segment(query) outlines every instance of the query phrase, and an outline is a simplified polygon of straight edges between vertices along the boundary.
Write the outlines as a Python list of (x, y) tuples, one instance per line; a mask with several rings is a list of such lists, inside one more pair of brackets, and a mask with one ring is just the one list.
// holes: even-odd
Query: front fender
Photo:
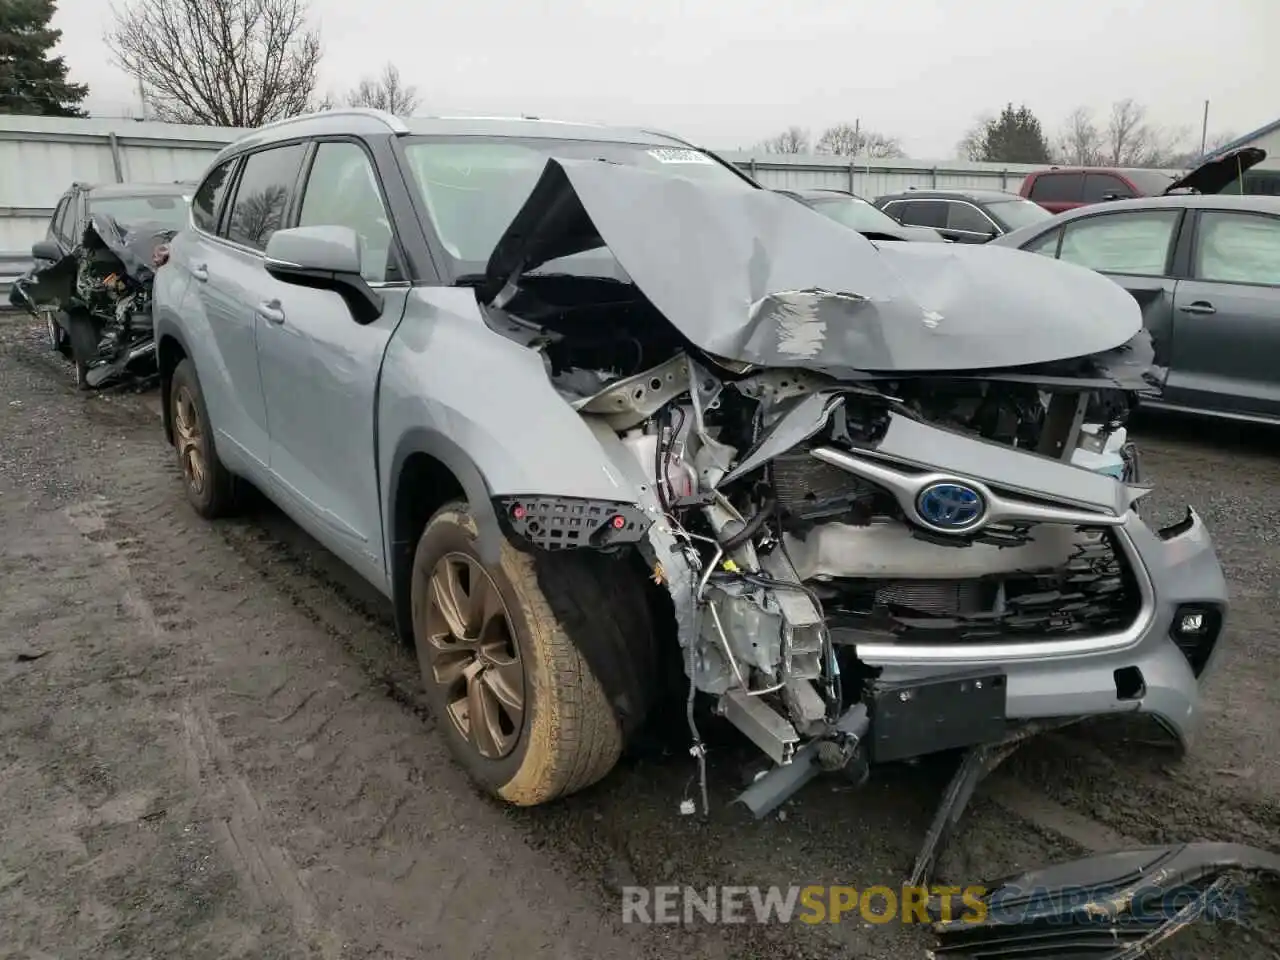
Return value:
[[(587, 424), (552, 387), (539, 355), (488, 328), (471, 291), (459, 288), (417, 288), (411, 292), (404, 317), (386, 351), (380, 388), (378, 434), (385, 517), (395, 517), (391, 502), (399, 467), (416, 446), (451, 468), (477, 511), (493, 497), (541, 495), (637, 503), (638, 491), (614, 466)], [(481, 529), (485, 550), (497, 550), (497, 519), (489, 516)]]

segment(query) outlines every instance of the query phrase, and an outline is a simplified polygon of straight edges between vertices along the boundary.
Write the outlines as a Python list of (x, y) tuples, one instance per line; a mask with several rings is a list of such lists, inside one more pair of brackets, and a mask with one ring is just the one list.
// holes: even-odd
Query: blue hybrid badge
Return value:
[(986, 514), (986, 505), (983, 497), (977, 490), (963, 483), (945, 481), (933, 483), (923, 489), (917, 497), (916, 506), (920, 518), (925, 524), (941, 531), (959, 532), (975, 527)]

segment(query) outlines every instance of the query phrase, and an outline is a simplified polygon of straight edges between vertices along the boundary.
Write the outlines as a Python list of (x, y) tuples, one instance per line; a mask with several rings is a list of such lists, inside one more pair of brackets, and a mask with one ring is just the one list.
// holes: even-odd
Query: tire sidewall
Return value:
[[(496, 566), (485, 565), (480, 556), (474, 522), (459, 503), (444, 508), (428, 523), (415, 552), (411, 583), (412, 618), (414, 639), (428, 704), (456, 759), (483, 788), (495, 794), (515, 777), (524, 764), (535, 725), (539, 722), (542, 706), (538, 699), (533, 674), (536, 643), (519, 596), (502, 561)], [(463, 553), (483, 566), (492, 578), (506, 607), (513, 636), (519, 650), (524, 682), (525, 705), (519, 739), (511, 753), (499, 759), (485, 758), (467, 741), (449, 716), (442, 691), (431, 675), (424, 631), (427, 606), (427, 588), (432, 570), (439, 559), (450, 553)], [(511, 548), (503, 544), (503, 559)]]
[(172, 376), (170, 390), (170, 415), (176, 425), (178, 401), (183, 389), (191, 396), (201, 433), (201, 452), (205, 465), (205, 482), (203, 490), (198, 494), (192, 489), (182, 463), (182, 451), (177, 439), (175, 426), (174, 446), (177, 456), (179, 469), (186, 495), (198, 512), (205, 513), (211, 509), (215, 492), (215, 480), (216, 456), (212, 443), (212, 430), (202, 393), (193, 366), (189, 360), (184, 360), (179, 363)]

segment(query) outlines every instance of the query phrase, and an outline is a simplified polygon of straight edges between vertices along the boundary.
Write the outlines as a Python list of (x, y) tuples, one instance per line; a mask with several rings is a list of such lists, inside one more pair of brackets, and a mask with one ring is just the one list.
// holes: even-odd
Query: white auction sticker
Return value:
[(656, 148), (647, 151), (649, 156), (664, 164), (709, 164), (713, 163), (712, 159), (706, 155), (696, 150), (679, 148)]

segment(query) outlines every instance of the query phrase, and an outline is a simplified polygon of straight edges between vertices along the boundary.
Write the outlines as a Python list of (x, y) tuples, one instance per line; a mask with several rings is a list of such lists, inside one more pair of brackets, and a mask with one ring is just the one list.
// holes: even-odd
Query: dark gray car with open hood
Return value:
[[(1203, 522), (1190, 509), (1176, 525), (1155, 531), (1139, 517), (1143, 478), (1125, 418), (1162, 380), (1134, 298), (1092, 270), (1005, 250), (941, 243), (880, 244), (751, 181), (714, 156), (668, 134), (531, 120), (400, 120), (369, 111), (337, 111), (281, 122), (250, 134), (214, 159), (155, 283), (155, 323), (167, 429), (194, 508), (209, 518), (235, 508), (238, 479), (248, 480), (389, 598), (401, 634), (415, 644), (429, 701), (453, 754), (483, 788), (516, 805), (543, 804), (601, 779), (659, 702), (686, 711), (697, 772), (705, 774), (704, 704), (735, 726), (775, 764), (740, 799), (762, 815), (822, 770), (862, 780), (880, 764), (959, 748), (984, 758), (1063, 718), (1144, 713), (1181, 738), (1194, 727), (1227, 612), (1226, 586)], [(948, 823), (970, 791), (956, 788), (944, 806)]]
[(1137, 302), (1153, 341), (1160, 372), (1160, 395), (1148, 399), (1147, 405), (1245, 421), (1280, 423), (1280, 372), (1274, 360), (1280, 353), (1280, 198), (1211, 191), (1229, 186), (1263, 152), (1254, 147), (1197, 169), (1167, 195), (1118, 201), (1079, 208), (992, 241), (994, 245), (1039, 254), (1036, 260), (1049, 259), (1086, 266), (1109, 278)]

